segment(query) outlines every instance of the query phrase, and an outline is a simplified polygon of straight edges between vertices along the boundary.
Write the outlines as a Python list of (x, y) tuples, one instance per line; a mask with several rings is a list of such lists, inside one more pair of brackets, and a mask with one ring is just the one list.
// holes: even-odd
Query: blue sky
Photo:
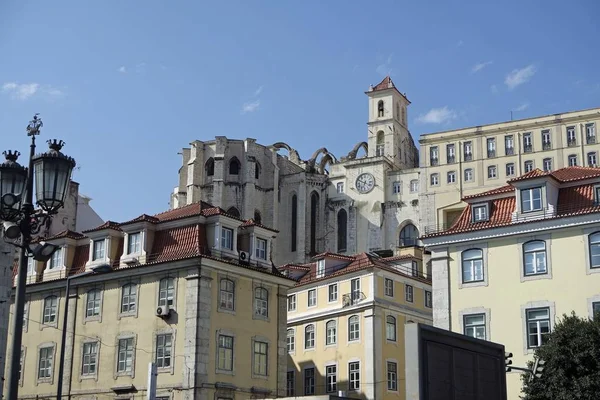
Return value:
[(73, 176), (102, 218), (123, 221), (143, 213), (156, 213), (168, 208), (169, 195), (176, 184), (181, 160), (177, 153), (193, 140), (211, 140), (216, 134), (236, 138), (256, 138), (262, 145), (284, 140), (297, 149), (305, 160), (322, 145), (341, 157), (357, 142), (366, 139), (367, 101), (364, 91), (390, 73), (397, 87), (413, 102), (408, 111), (410, 129), (416, 140), (423, 133), (508, 120), (512, 109), (516, 119), (600, 106), (599, 1), (500, 1), (496, 2), (312, 0), (302, 1), (37, 1), (17, 0), (0, 2), (0, 147), (27, 152), (28, 141), (24, 128), (34, 113), (40, 112), (45, 124), (41, 139), (60, 138), (67, 142), (64, 152), (76, 158), (80, 167)]

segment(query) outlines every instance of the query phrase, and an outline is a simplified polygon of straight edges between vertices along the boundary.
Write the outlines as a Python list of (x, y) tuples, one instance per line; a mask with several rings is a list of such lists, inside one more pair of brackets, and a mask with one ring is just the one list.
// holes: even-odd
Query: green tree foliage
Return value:
[[(535, 350), (535, 357), (545, 361), (542, 377), (530, 380), (531, 375), (526, 374), (522, 375), (524, 400), (600, 400), (600, 315), (593, 320), (579, 318), (573, 312), (570, 316), (564, 315), (556, 324), (546, 343)], [(528, 368), (533, 368), (533, 362), (529, 362)]]

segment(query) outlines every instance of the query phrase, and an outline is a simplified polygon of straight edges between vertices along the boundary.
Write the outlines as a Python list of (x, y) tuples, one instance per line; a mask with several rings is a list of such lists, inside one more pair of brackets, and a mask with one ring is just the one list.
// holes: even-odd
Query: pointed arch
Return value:
[(236, 207), (233, 206), (228, 209), (227, 210), (227, 214), (228, 214), (234, 217), (240, 218), (241, 216), (240, 212), (239, 211)]
[(338, 253), (346, 252), (347, 248), (347, 222), (348, 217), (345, 209), (340, 209), (337, 214), (337, 249)]
[(365, 153), (363, 157), (358, 157), (361, 158), (366, 157), (368, 154), (368, 143), (366, 142), (358, 142), (353, 148), (347, 155), (347, 159), (356, 159), (359, 151), (361, 149), (363, 149)]
[(400, 231), (399, 238), (399, 247), (414, 246), (418, 245), (419, 232), (415, 225), (409, 222), (404, 225)]
[(239, 175), (240, 170), (241, 168), (241, 164), (239, 160), (236, 156), (235, 156), (230, 159), (229, 164), (229, 174), (232, 175)]
[(378, 112), (377, 116), (379, 117), (383, 117), (384, 115), (384, 101), (379, 99), (377, 107)]
[(255, 210), (254, 213), (254, 222), (258, 224), (262, 224), (262, 219), (261, 214), (259, 210)]
[(214, 174), (214, 159), (211, 157), (206, 161), (205, 166), (205, 171), (207, 176), (213, 176)]
[(318, 217), (320, 198), (319, 194), (315, 191), (313, 191), (310, 196), (310, 254), (312, 255), (317, 254), (317, 238), (316, 240), (317, 230)]
[(259, 179), (261, 171), (261, 166), (259, 162), (257, 160), (255, 163), (255, 179)]

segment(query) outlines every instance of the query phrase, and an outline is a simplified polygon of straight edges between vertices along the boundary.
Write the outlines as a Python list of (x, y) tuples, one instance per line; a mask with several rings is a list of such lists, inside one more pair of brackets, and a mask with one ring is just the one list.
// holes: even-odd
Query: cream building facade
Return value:
[[(19, 398), (52, 398), (56, 396), (58, 367), (65, 302), (65, 277), (71, 278), (62, 395), (77, 399), (131, 399), (146, 396), (149, 363), (155, 363), (157, 370), (157, 397), (163, 399), (208, 399), (212, 400), (255, 399), (285, 395), (287, 366), (286, 335), (286, 310), (287, 290), (296, 283), (280, 273), (272, 266), (269, 254), (275, 231), (262, 225), (232, 217), (217, 207), (201, 202), (153, 216), (145, 215), (124, 223), (107, 222), (96, 228), (80, 233), (67, 230), (45, 240), (61, 247), (47, 263), (32, 263), (27, 290)], [(113, 266), (111, 272), (85, 274), (101, 264)], [(241, 257), (239, 252), (252, 253), (256, 256), (250, 261)]]
[(600, 120), (600, 108), (590, 109), (465, 128), (422, 135), (419, 141), (421, 166), (424, 183), (420, 206), (425, 234), (449, 228), (465, 207), (464, 196), (503, 186), (507, 180), (538, 168), (545, 171), (554, 170), (569, 166), (594, 166), (598, 164), (600, 142), (597, 137)]
[(308, 264), (287, 264), (278, 269), (298, 282), (288, 293), (287, 308), (288, 314), (287, 339), (288, 364), (287, 377), (287, 397), (296, 397), (332, 394), (355, 399), (405, 399), (404, 370), (404, 324), (412, 322), (432, 324), (432, 304), (430, 276), (422, 270), (422, 250), (413, 246), (403, 250), (403, 254), (391, 257), (380, 257), (374, 254), (364, 253), (352, 256), (330, 253), (319, 254)]
[(193, 141), (190, 148), (182, 149), (183, 164), (179, 172), (179, 183), (171, 197), (172, 209), (201, 200), (219, 206), (232, 215), (261, 222), (280, 231), (273, 252), (275, 264), (308, 262), (314, 255), (327, 251), (345, 254), (394, 249), (400, 246), (416, 244), (420, 228), (419, 210), (420, 174), (418, 167), (418, 152), (408, 128), (408, 99), (396, 87), (390, 78), (386, 77), (383, 81), (367, 90), (368, 112), (366, 140), (355, 145), (346, 156), (338, 158), (324, 147), (316, 150), (309, 159), (301, 159), (297, 151), (285, 143), (280, 142), (269, 146), (258, 144), (255, 139), (236, 140), (220, 136), (210, 141)]
[[(600, 168), (576, 167), (565, 167), (552, 172), (536, 169), (526, 174), (508, 180), (508, 185), (463, 197), (467, 205), (451, 228), (423, 237), (423, 242), (431, 252), (434, 326), (503, 344), (514, 355), (512, 364), (523, 367), (533, 356), (534, 349), (543, 343), (559, 317), (574, 311), (581, 317), (599, 318), (600, 305)], [(507, 374), (509, 400), (518, 399), (522, 386), (518, 370)]]

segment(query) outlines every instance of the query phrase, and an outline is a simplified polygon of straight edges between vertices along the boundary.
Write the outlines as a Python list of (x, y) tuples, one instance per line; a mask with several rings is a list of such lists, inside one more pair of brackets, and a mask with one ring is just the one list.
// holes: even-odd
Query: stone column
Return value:
[(450, 285), (450, 279), (449, 262), (448, 247), (432, 249), (431, 254), (432, 276), (433, 324), (434, 326), (442, 329), (451, 330)]
[[(70, 396), (71, 386), (71, 379), (73, 372), (73, 360), (75, 348), (74, 340), (76, 328), (77, 305), (78, 295), (78, 288), (71, 288), (71, 296), (64, 300), (69, 302), (69, 308), (67, 318), (67, 332), (65, 346), (64, 377), (63, 375), (63, 395)], [(60, 347), (57, 345), (57, 354), (60, 354)], [(63, 318), (65, 317), (63, 311)]]
[(279, 286), (279, 291), (277, 295), (277, 312), (278, 324), (277, 328), (278, 332), (277, 351), (277, 397), (286, 397), (287, 381), (287, 371), (288, 367), (287, 363), (288, 359), (287, 344), (287, 290), (284, 286)]
[(374, 309), (372, 308), (364, 311), (364, 349), (365, 353), (364, 374), (366, 378), (363, 382), (365, 383), (363, 391), (367, 399), (374, 399), (379, 398), (376, 396), (377, 382), (376, 365), (377, 361), (376, 357), (375, 346), (377, 345), (381, 346), (381, 340), (377, 340), (375, 337), (375, 318)]

